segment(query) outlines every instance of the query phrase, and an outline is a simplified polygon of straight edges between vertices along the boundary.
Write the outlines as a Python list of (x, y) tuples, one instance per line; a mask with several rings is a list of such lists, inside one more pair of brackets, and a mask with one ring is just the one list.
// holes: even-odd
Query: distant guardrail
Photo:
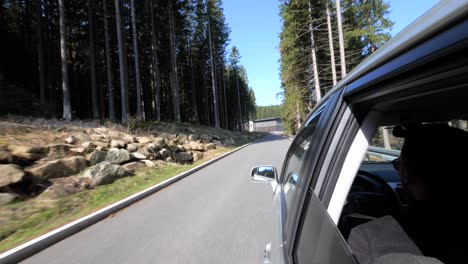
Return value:
[(378, 147), (374, 147), (370, 146), (367, 151), (366, 156), (368, 159), (368, 156), (373, 156), (381, 158), (385, 160), (390, 161), (400, 156), (400, 151), (398, 150), (392, 150)]

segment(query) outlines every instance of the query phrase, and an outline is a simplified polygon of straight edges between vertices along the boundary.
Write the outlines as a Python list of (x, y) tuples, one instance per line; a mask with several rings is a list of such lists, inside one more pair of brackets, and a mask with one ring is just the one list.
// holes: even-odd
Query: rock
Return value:
[(131, 160), (131, 156), (129, 152), (125, 149), (120, 149), (112, 148), (107, 152), (106, 161), (107, 161), (114, 164), (121, 164)]
[(93, 180), (90, 185), (92, 187), (112, 183), (117, 179), (129, 175), (129, 173), (123, 169), (119, 165), (113, 164), (109, 162), (103, 162), (91, 167), (84, 173), (83, 177)]
[(71, 148), (70, 151), (75, 153), (77, 154), (81, 154), (85, 153), (86, 149), (85, 151), (85, 148)]
[(134, 152), (133, 154), (132, 152), (132, 156), (136, 159), (142, 160), (147, 159), (147, 157), (141, 153), (137, 152)]
[(185, 150), (188, 151), (192, 150), (192, 148), (190, 144), (186, 143), (187, 144), (182, 145)]
[(5, 205), (12, 202), (17, 198), (19, 197), (18, 195), (11, 193), (0, 193), (0, 206), (3, 205)]
[(89, 162), (91, 166), (93, 166), (97, 164), (106, 160), (107, 152), (105, 151), (94, 150), (91, 154), (88, 155), (87, 159)]
[(179, 150), (178, 145), (177, 145), (171, 141), (171, 142), (168, 143), (166, 147), (168, 149), (172, 152), (178, 152)]
[(236, 144), (236, 141), (234, 139), (230, 138), (227, 138), (224, 140), (224, 144), (228, 145), (232, 145)]
[(213, 143), (209, 143), (204, 146), (204, 150), (206, 151), (214, 149), (216, 149), (216, 145)]
[(188, 140), (188, 136), (187, 135), (183, 133), (179, 133), (178, 135), (179, 143), (184, 143)]
[(110, 144), (111, 148), (125, 148), (126, 144), (123, 140), (112, 140)]
[(186, 150), (184, 146), (182, 145), (177, 145), (178, 151), (181, 152), (185, 152)]
[(169, 144), (172, 145), (178, 145), (182, 142), (177, 138), (170, 140), (168, 144), (169, 146)]
[(225, 145), (223, 143), (217, 140), (213, 140), (213, 143), (219, 146)]
[(188, 140), (191, 141), (196, 141), (200, 139), (198, 135), (196, 134), (191, 134), (188, 136)]
[(150, 138), (146, 137), (138, 137), (137, 140), (140, 144), (146, 144), (151, 142)]
[(139, 146), (137, 146), (139, 145), (134, 143), (132, 144), (128, 144), (126, 148), (127, 150), (131, 152), (135, 152), (137, 151)]
[(201, 141), (204, 143), (212, 142), (211, 141), (211, 137), (209, 135), (205, 134), (201, 134), (200, 137)]
[(156, 167), (156, 164), (153, 162), (149, 160), (141, 160), (141, 162), (143, 162), (147, 168), (152, 168)]
[(93, 141), (100, 141), (106, 138), (102, 135), (94, 133), (94, 134), (89, 135), (90, 139)]
[(169, 155), (170, 157), (170, 151), (164, 148), (160, 150), (159, 153), (160, 155), (163, 159), (168, 157)]
[(73, 145), (67, 144), (62, 144), (58, 143), (60, 144), (52, 144), (46, 145), (46, 147), (48, 150), (48, 156), (57, 157), (63, 157), (69, 154), (70, 153), (70, 149), (73, 148)]
[(121, 134), (118, 131), (110, 130), (106, 133), (110, 136), (109, 137), (114, 139), (121, 138)]
[(164, 160), (167, 162), (173, 163), (174, 161), (172, 157), (168, 157)]
[(93, 142), (87, 141), (85, 143), (84, 141), (81, 145), (81, 147), (85, 149), (87, 151), (91, 150), (96, 148), (96, 146)]
[(153, 142), (155, 144), (159, 147), (164, 147), (166, 143), (166, 140), (164, 138), (158, 137), (159, 138), (155, 138)]
[(13, 158), (12, 156), (6, 149), (0, 148), (0, 164), (6, 164), (11, 163), (13, 162)]
[(77, 193), (91, 186), (91, 179), (87, 178), (84, 178), (80, 176), (70, 176), (72, 177), (60, 178), (50, 180), (53, 184), (47, 188), (38, 198), (49, 199), (54, 199), (67, 196), (72, 194)]
[(45, 156), (46, 152), (46, 148), (41, 147), (21, 146), (13, 145), (9, 145), (8, 148), (10, 152), (10, 153), (13, 157), (13, 161), (14, 163), (25, 164), (33, 162)]
[(196, 162), (202, 159), (204, 155), (203, 154), (202, 152), (192, 152), (193, 160), (195, 162)]
[(145, 165), (144, 163), (136, 162), (131, 162), (126, 164), (125, 164), (121, 166), (122, 169), (126, 171), (126, 172), (131, 174), (133, 173), (139, 168), (145, 167)]
[(20, 168), (19, 166), (11, 164), (7, 164), (9, 165), (0, 165), (0, 187), (4, 187), (10, 184), (15, 183), (16, 183), (22, 180), (25, 174)]
[(104, 142), (96, 141), (91, 142), (97, 147), (94, 149), (99, 150), (107, 150), (109, 146), (109, 144)]
[(76, 143), (78, 139), (73, 135), (71, 135), (65, 139), (65, 142), (68, 144), (74, 144)]
[(94, 131), (100, 134), (106, 134), (109, 130), (108, 128), (104, 127), (98, 127), (100, 128), (95, 128)]
[(136, 138), (133, 136), (129, 135), (125, 135), (123, 138), (124, 141), (128, 144), (137, 142)]
[(70, 157), (46, 162), (27, 168), (25, 171), (34, 176), (43, 179), (50, 179), (70, 176), (78, 173), (85, 169), (87, 165), (87, 161), (84, 157), (78, 156)]
[(175, 156), (177, 162), (185, 163), (191, 161), (193, 158), (191, 154), (186, 152), (178, 152), (180, 153), (176, 153)]
[(189, 143), (191, 147), (192, 150), (197, 151), (204, 151), (204, 147), (203, 144), (197, 142), (193, 142), (193, 141)]

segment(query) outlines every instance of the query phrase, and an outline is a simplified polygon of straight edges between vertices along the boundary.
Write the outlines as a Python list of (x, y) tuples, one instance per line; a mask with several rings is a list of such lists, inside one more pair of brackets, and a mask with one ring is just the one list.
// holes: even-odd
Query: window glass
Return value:
[(302, 228), (297, 236), (299, 237), (295, 253), (295, 263), (299, 264), (306, 263), (316, 263), (327, 264), (338, 263), (347, 264), (356, 263), (346, 243), (326, 211), (321, 202), (313, 192), (314, 191), (309, 190), (309, 194), (310, 199), (309, 203), (305, 205), (306, 213)]
[(297, 136), (293, 143), (287, 162), (287, 166), (284, 175), (285, 179), (283, 181), (284, 186), (284, 190), (286, 197), (286, 208), (289, 209), (296, 193), (296, 185), (299, 180), (301, 176), (302, 171), (302, 167), (308, 149), (313, 141), (313, 136), (316, 130), (316, 128), (323, 110), (322, 108), (305, 123), (305, 127)]

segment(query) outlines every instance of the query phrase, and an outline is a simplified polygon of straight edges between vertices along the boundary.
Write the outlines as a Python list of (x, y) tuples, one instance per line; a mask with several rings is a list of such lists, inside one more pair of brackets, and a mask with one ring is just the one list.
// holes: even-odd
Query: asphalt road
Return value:
[(290, 141), (279, 136), (269, 135), (261, 141), (243, 149), (201, 170), (110, 217), (56, 244), (24, 261), (26, 263), (169, 263), (263, 263), (263, 251), (266, 243), (273, 238), (276, 227), (273, 220), (274, 215), (272, 197), (272, 189), (269, 184), (252, 183), (249, 176), (251, 168), (256, 165), (273, 165), (280, 169)]

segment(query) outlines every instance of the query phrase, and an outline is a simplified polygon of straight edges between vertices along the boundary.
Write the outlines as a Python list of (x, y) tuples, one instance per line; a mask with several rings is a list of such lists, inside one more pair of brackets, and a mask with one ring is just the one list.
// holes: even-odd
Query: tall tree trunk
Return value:
[(125, 50), (124, 52), (123, 38), (121, 28), (121, 22), (120, 7), (119, 0), (115, 0), (116, 17), (117, 37), (118, 41), (119, 59), (120, 80), (121, 88), (121, 101), (122, 105), (121, 107), (122, 111), (122, 115), (121, 117), (122, 123), (126, 123), (128, 119), (127, 120), (128, 108), (127, 101), (128, 93), (127, 86), (125, 60), (124, 56)]
[(89, 70), (91, 86), (91, 91), (92, 111), (93, 119), (99, 118), (98, 101), (97, 87), (96, 80), (95, 52), (94, 45), (94, 0), (88, 0), (88, 12), (89, 34), (89, 64), (90, 62)]
[(211, 26), (210, 19), (211, 21), (210, 12), (210, 6), (207, 2), (207, 9), (208, 17), (207, 15), (208, 28), (209, 48), (210, 48), (211, 68), (212, 89), (213, 95), (213, 108), (214, 106), (213, 112), (214, 110), (215, 126), (216, 128), (220, 128), (219, 116), (218, 97), (216, 85), (215, 72), (215, 66), (213, 52), (213, 47), (211, 35)]
[(108, 97), (108, 105), (109, 119), (115, 122), (116, 118), (115, 114), (114, 97), (113, 74), (112, 61), (110, 51), (110, 40), (108, 28), (107, 0), (104, 0), (103, 3), (104, 26), (105, 44), (106, 66), (107, 77)]
[(60, 38), (61, 62), (62, 79), (63, 101), (63, 119), (70, 121), (72, 117), (71, 112), (70, 94), (69, 85), (68, 70), (67, 37), (64, 5), (63, 0), (59, 0), (59, 16)]
[(189, 60), (190, 74), (191, 92), (192, 112), (192, 118), (193, 122), (199, 125), (198, 111), (197, 106), (196, 98), (195, 83), (195, 78), (194, 73), (192, 56), (191, 45), (191, 44), (189, 39), (189, 48), (188, 52)]
[[(320, 83), (319, 79), (317, 62), (316, 53), (316, 47), (314, 37), (314, 30), (312, 16), (312, 10), (310, 0), (309, 3), (309, 20), (310, 18), (309, 27), (310, 32), (311, 48), (312, 66), (313, 68), (314, 80), (315, 98), (317, 103), (321, 100), (321, 96)], [(311, 97), (311, 101), (313, 100)]]
[(141, 85), (140, 72), (139, 63), (138, 46), (137, 35), (136, 20), (135, 13), (134, 0), (130, 0), (131, 6), (131, 16), (132, 20), (133, 36), (134, 55), (135, 71), (135, 76), (137, 95), (137, 114), (138, 120), (142, 120), (143, 119), (142, 108), (142, 100), (141, 96), (142, 92)]
[(170, 48), (171, 56), (170, 60), (171, 68), (171, 79), (170, 77), (171, 83), (172, 92), (173, 112), (173, 117), (175, 122), (180, 123), (181, 121), (180, 113), (179, 90), (178, 80), (177, 65), (176, 43), (175, 34), (175, 23), (173, 11), (173, 0), (169, 0), (168, 10), (169, 12), (169, 17), (170, 39)]
[(154, 85), (155, 83), (154, 92), (155, 107), (156, 115), (156, 120), (159, 121), (161, 120), (160, 93), (161, 84), (159, 68), (159, 64), (157, 51), (156, 32), (156, 28), (155, 26), (153, 8), (154, 8), (152, 0), (150, 0), (150, 11), (151, 21), (152, 35), (151, 33), (152, 39), (153, 62), (153, 63)]
[(335, 86), (337, 82), (336, 70), (334, 52), (333, 37), (330, 12), (329, 6), (329, 2), (327, 0), (326, 5), (326, 10), (327, 22), (328, 30), (329, 44), (330, 54), (331, 66), (332, 74), (333, 86)]
[(42, 23), (42, 0), (37, 0), (36, 5), (36, 31), (38, 44), (37, 46), (38, 58), (39, 78), (40, 98), (40, 102), (41, 106), (45, 106), (45, 90), (46, 84), (45, 69), (44, 46)]
[(242, 114), (241, 105), (240, 90), (238, 76), (238, 72), (236, 68), (235, 70), (236, 82), (238, 102), (238, 109), (239, 121), (238, 128), (239, 126), (239, 131), (242, 131)]
[(338, 30), (339, 41), (340, 51), (341, 71), (341, 78), (344, 78), (346, 75), (346, 68), (345, 55), (344, 42), (342, 25), (341, 12), (340, 1), (342, 0), (337, 0), (336, 3), (337, 20)]
[(226, 130), (229, 126), (228, 125), (228, 119), (227, 104), (226, 87), (225, 70), (225, 66), (223, 61), (222, 68), (222, 75), (221, 73), (222, 79), (223, 96), (224, 102), (224, 112), (225, 126)]

